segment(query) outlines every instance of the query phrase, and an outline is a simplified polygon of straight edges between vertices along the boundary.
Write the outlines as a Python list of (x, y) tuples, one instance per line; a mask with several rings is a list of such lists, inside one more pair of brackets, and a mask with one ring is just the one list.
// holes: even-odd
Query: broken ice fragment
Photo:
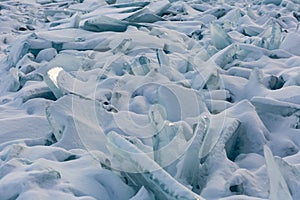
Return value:
[(161, 105), (159, 104), (155, 104), (150, 107), (148, 115), (151, 121), (151, 123), (155, 128), (157, 131), (161, 130), (167, 117), (167, 114), (165, 108)]
[(150, 12), (154, 13), (156, 15), (161, 16), (163, 13), (164, 12), (170, 7), (171, 3), (167, 0), (161, 0), (159, 1), (153, 1), (149, 3), (151, 4), (147, 5), (147, 7), (148, 8)]
[(280, 49), (286, 50), (287, 51), (295, 55), (300, 56), (299, 48), (300, 44), (300, 34), (299, 34), (295, 32), (291, 32), (290, 34), (289, 32), (283, 41), (280, 45)]
[(236, 56), (239, 50), (240, 50), (238, 45), (236, 44), (232, 44), (221, 50), (217, 53), (211, 57), (211, 60), (216, 63), (219, 67), (223, 68), (228, 64), (232, 62), (236, 59)]
[(149, 191), (146, 189), (145, 188), (143, 185), (141, 188), (134, 197), (133, 197), (128, 200), (155, 200), (155, 198), (154, 194), (150, 191)]
[(59, 73), (63, 71), (64, 70), (60, 67), (56, 67), (48, 71), (46, 75), (44, 76), (44, 80), (48, 86), (52, 91), (56, 97), (57, 98), (61, 98), (59, 97), (63, 96), (63, 93), (60, 88), (58, 84), (58, 79)]
[(274, 4), (278, 6), (281, 4), (282, 0), (264, 0), (263, 3), (266, 4)]
[(47, 99), (56, 100), (56, 99), (52, 92), (46, 84), (42, 82), (35, 82), (38, 84), (34, 84), (34, 81), (32, 84), (26, 87), (24, 86), (18, 93), (18, 97), (21, 98), (23, 103), (31, 99), (38, 98), (43, 98)]
[(115, 132), (111, 132), (107, 135), (108, 141), (108, 148), (119, 163), (120, 170), (124, 172), (134, 183), (140, 186), (144, 186), (148, 190), (152, 191), (156, 198), (160, 200), (174, 200), (178, 199), (183, 200), (198, 200), (203, 199), (195, 193), (194, 193), (184, 186), (178, 182), (164, 170), (155, 162), (143, 152), (123, 137)]
[(157, 93), (158, 97), (158, 101), (157, 103), (161, 104), (165, 109), (167, 113), (167, 120), (168, 120), (172, 122), (179, 121), (185, 119), (189, 117), (195, 117), (197, 116), (204, 111), (207, 111), (205, 104), (202, 99), (200, 93), (195, 90), (191, 90), (178, 85), (173, 84), (169, 84), (167, 85), (162, 85), (158, 88)]
[(300, 106), (296, 104), (285, 102), (274, 99), (267, 97), (258, 97), (256, 96), (251, 99), (252, 104), (254, 105), (258, 112), (268, 112), (284, 116), (290, 116), (294, 114), (300, 110)]
[(221, 26), (215, 23), (211, 23), (209, 27), (210, 29), (211, 35), (211, 39), (214, 46), (218, 49), (222, 49), (228, 46), (232, 43), (232, 40), (228, 34), (223, 30)]
[(122, 32), (126, 31), (127, 27), (130, 25), (131, 25), (139, 27), (142, 26), (134, 23), (131, 23), (124, 21), (119, 20), (105, 16), (99, 16), (101, 17), (96, 17), (88, 20), (84, 22), (84, 24), (82, 28), (89, 31), (101, 32), (106, 31)]
[(56, 49), (52, 48), (47, 48), (49, 49), (44, 49), (40, 51), (36, 57), (36, 62), (48, 61), (48, 62), (54, 58), (57, 54), (57, 53)]
[(19, 72), (17, 68), (10, 68), (9, 73), (9, 75), (10, 79), (8, 79), (9, 83), (9, 86), (8, 91), (15, 92), (20, 88), (19, 76)]
[(92, 68), (94, 64), (95, 64), (93, 60), (88, 58), (84, 56), (76, 56), (71, 54), (65, 53), (61, 53), (57, 55), (49, 62), (48, 66), (41, 69), (42, 73), (46, 73), (42, 70), (48, 69), (59, 66), (63, 68), (66, 71), (76, 71), (80, 69), (86, 70)]
[(99, 150), (105, 153), (109, 152), (108, 151), (105, 146), (106, 138), (105, 140), (104, 130), (105, 126), (109, 126), (113, 120), (111, 114), (104, 109), (101, 104), (97, 101), (92, 100), (80, 97), (76, 95), (67, 94), (56, 101), (48, 107), (46, 109), (46, 116), (49, 123), (52, 129), (54, 135), (57, 141), (54, 146), (62, 147), (66, 149), (71, 149), (78, 148), (92, 150)]
[(283, 176), (290, 190), (293, 197), (293, 199), (299, 199), (300, 197), (300, 193), (298, 188), (300, 187), (300, 181), (299, 183), (300, 177), (300, 170), (299, 165), (294, 165), (290, 164), (286, 161), (283, 159), (279, 157), (274, 157), (274, 159), (279, 168), (279, 169)]
[(219, 77), (219, 73), (216, 64), (211, 60), (209, 60), (205, 62), (196, 62), (195, 60), (194, 71), (194, 75), (192, 79), (192, 88), (196, 90), (199, 90), (204, 88), (205, 87), (208, 89), (219, 89), (220, 85)]
[(162, 49), (157, 49), (156, 52), (157, 59), (159, 64), (161, 65), (159, 66), (169, 66), (170, 61), (168, 57), (163, 51)]
[(168, 169), (173, 162), (174, 162), (184, 154), (189, 146), (191, 142), (190, 138), (191, 138), (193, 134), (191, 129), (189, 125), (183, 122), (171, 123), (167, 121), (164, 121), (163, 127), (161, 127), (153, 137), (152, 141), (153, 141), (154, 160), (162, 167), (169, 171)]
[(35, 38), (37, 36), (34, 34), (30, 34), (23, 36), (16, 40), (12, 46), (11, 45), (10, 51), (8, 56), (8, 60), (10, 65), (10, 67), (16, 65), (19, 60), (27, 53), (30, 47), (30, 45), (27, 40), (31, 38)]
[(274, 22), (273, 22), (272, 26), (271, 37), (269, 43), (269, 45), (268, 49), (271, 50), (278, 49), (280, 45), (281, 41), (281, 27), (278, 23)]
[(195, 126), (193, 130), (193, 135), (191, 139), (192, 141), (190, 145), (186, 151), (181, 162), (182, 162), (180, 167), (177, 172), (176, 176), (183, 180), (187, 181), (193, 188), (193, 192), (197, 190), (197, 184), (198, 179), (197, 176), (199, 169), (199, 162), (200, 164), (199, 156), (199, 152), (200, 148), (203, 144), (204, 139), (206, 136), (208, 129), (210, 121), (208, 117), (204, 115), (199, 118), (199, 121)]
[[(207, 134), (205, 136), (203, 139), (203, 143), (199, 151), (199, 157), (200, 159), (204, 158), (214, 150), (214, 151), (218, 150), (218, 151), (222, 150), (219, 148), (224, 148), (226, 143), (232, 138), (237, 131), (241, 123), (236, 119), (226, 117), (224, 113), (220, 113), (219, 115), (214, 116), (211, 118)], [(228, 147), (228, 152), (230, 152), (233, 147), (232, 145), (232, 147)], [(233, 143), (235, 142), (234, 140)]]
[(150, 66), (151, 62), (150, 59), (149, 59), (145, 56), (140, 56), (135, 59), (133, 65), (132, 63), (131, 69), (135, 76), (136, 75), (140, 75), (144, 76), (145, 75), (150, 71)]
[[(121, 53), (125, 53), (128, 49), (130, 46), (132, 42), (132, 39), (130, 38), (126, 38), (119, 42), (118, 45), (115, 47), (110, 47), (112, 48), (112, 53), (114, 54)], [(110, 45), (111, 46), (111, 42)]]
[(170, 65), (170, 60), (167, 54), (161, 49), (157, 49), (156, 52), (157, 59), (160, 66), (159, 71), (162, 74), (167, 77), (170, 81), (174, 82), (178, 81), (179, 82), (185, 80), (184, 76), (172, 67)]
[(95, 99), (91, 96), (95, 90), (96, 84), (95, 82), (85, 82), (75, 78), (70, 74), (66, 72), (63, 68), (59, 67), (55, 67), (51, 69), (44, 76), (44, 80), (45, 82), (52, 91), (57, 98), (59, 98), (64, 95), (70, 93), (72, 93), (85, 98)]
[(269, 199), (272, 200), (280, 200), (284, 199), (287, 200), (291, 200), (293, 199), (289, 191), (289, 189), (276, 162), (275, 161), (272, 153), (268, 146), (265, 145), (264, 148), (264, 155), (266, 160), (266, 164), (270, 182), (270, 192)]
[(125, 19), (123, 19), (130, 22), (141, 23), (153, 23), (159, 21), (164, 21), (164, 19), (150, 12), (148, 8), (145, 8), (137, 12)]

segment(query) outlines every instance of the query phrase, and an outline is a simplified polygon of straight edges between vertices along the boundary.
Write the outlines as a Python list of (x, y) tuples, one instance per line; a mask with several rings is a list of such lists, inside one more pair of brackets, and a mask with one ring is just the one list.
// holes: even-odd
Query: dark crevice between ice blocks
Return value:
[(229, 187), (229, 189), (232, 193), (236, 195), (240, 195), (243, 194), (244, 189), (243, 188), (243, 184), (238, 184), (240, 185), (233, 185)]
[(45, 140), (45, 144), (43, 145), (48, 146), (50, 146), (58, 142), (57, 141), (57, 140), (54, 134), (55, 133), (51, 133), (47, 139)]
[(25, 96), (22, 98), (22, 102), (24, 103), (28, 101), (29, 100), (37, 98), (43, 98), (49, 100), (56, 101), (57, 99), (53, 93), (52, 91), (45, 91), (47, 92), (33, 94), (29, 96)]
[(63, 162), (74, 160), (79, 158), (79, 157), (75, 155), (71, 155), (62, 161), (65, 161)]
[(273, 75), (272, 75), (269, 80), (269, 88), (272, 90), (276, 90), (282, 88), (285, 83), (285, 82), (282, 77), (282, 76), (277, 77)]
[(6, 200), (14, 200), (18, 199), (19, 195), (20, 194), (17, 194), (12, 197)]
[(240, 136), (243, 128), (242, 127), (242, 123), (237, 129), (230, 139), (226, 142), (225, 147), (226, 152), (228, 159), (234, 162), (235, 158), (239, 155), (241, 150), (240, 147)]

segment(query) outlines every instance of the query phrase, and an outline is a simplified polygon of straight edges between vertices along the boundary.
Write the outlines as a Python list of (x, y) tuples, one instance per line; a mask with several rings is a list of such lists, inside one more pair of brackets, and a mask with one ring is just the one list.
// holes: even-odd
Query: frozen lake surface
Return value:
[(198, 200), (202, 199), (251, 200), (267, 199), (276, 200), (300, 199), (300, 23), (300, 0), (180, 0), (0, 0), (0, 200), (56, 199), (61, 200)]

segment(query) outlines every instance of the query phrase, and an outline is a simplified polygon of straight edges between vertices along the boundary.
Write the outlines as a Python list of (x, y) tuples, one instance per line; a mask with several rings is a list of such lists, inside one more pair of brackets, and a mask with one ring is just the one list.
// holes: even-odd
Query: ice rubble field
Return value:
[(0, 7), (0, 173), (0, 200), (25, 199), (78, 199), (82, 200), (103, 199), (121, 200), (210, 199), (266, 199), (279, 200), (300, 199), (300, 49), (300, 0), (249, 0), (231, 1), (187, 0), (183, 1), (169, 0), (105, 0), (0, 0)]

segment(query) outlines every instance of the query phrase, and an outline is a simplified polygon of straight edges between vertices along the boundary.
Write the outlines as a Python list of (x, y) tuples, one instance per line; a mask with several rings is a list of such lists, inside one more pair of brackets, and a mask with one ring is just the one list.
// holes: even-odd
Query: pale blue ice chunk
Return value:
[[(167, 120), (174, 122), (179, 121), (185, 119), (189, 117), (195, 117), (197, 116), (204, 111), (206, 111), (206, 107), (202, 99), (200, 94), (195, 90), (191, 90), (178, 85), (172, 84), (164, 84), (166, 85), (161, 85), (158, 89), (157, 93), (158, 95), (158, 101), (157, 103), (162, 105), (166, 111), (167, 113)], [(190, 98), (185, 98), (188, 97)]]
[(77, 79), (60, 67), (55, 67), (51, 69), (44, 76), (44, 80), (48, 86), (50, 88), (57, 98), (59, 98), (66, 94), (72, 93), (82, 97), (93, 99), (95, 99), (93, 95), (95, 90), (97, 86), (96, 82), (92, 82), (84, 81)]
[(259, 112), (268, 112), (284, 116), (290, 116), (294, 114), (300, 110), (300, 106), (297, 104), (290, 103), (281, 101), (268, 97), (258, 97), (256, 96), (251, 99), (252, 104), (254, 105)]
[(57, 141), (53, 146), (62, 147), (66, 149), (71, 149), (78, 148), (91, 150), (98, 150), (103, 152), (108, 153), (106, 146), (106, 138), (104, 133), (108, 127), (111, 128), (111, 123), (113, 122), (113, 118), (111, 114), (104, 109), (102, 103), (75, 95), (65, 95), (54, 103), (46, 108), (46, 116), (49, 123), (52, 129), (52, 131)]
[(143, 152), (120, 135), (115, 132), (111, 132), (107, 135), (109, 144), (108, 148), (115, 157), (119, 163), (121, 168), (130, 178), (132, 180), (137, 184), (146, 188), (152, 191), (156, 198), (161, 199), (182, 199), (190, 200), (188, 199), (198, 200), (202, 199), (200, 196), (194, 193), (184, 186), (177, 181), (165, 171), (155, 162)]
[(264, 155), (266, 160), (266, 164), (269, 177), (270, 185), (270, 192), (269, 199), (274, 200), (283, 200), (281, 199), (291, 200), (293, 199), (291, 195), (288, 187), (286, 181), (285, 181), (281, 172), (276, 162), (275, 161), (272, 153), (268, 146), (265, 145), (264, 148)]
[(218, 49), (222, 49), (232, 44), (232, 40), (228, 34), (223, 30), (221, 26), (213, 22), (213, 23), (210, 24), (210, 29), (212, 44)]
[(154, 159), (160, 166), (166, 169), (166, 171), (171, 172), (170, 170), (171, 164), (184, 155), (191, 142), (192, 134), (193, 134), (190, 126), (184, 122), (172, 123), (168, 121), (163, 121), (163, 124), (158, 129), (156, 133), (152, 138), (153, 143)]
[(274, 22), (273, 21), (272, 28), (271, 37), (269, 43), (268, 49), (271, 50), (278, 49), (281, 43), (281, 27), (278, 23)]
[(119, 20), (105, 16), (99, 16), (101, 17), (96, 17), (86, 20), (83, 25), (82, 28), (89, 31), (100, 32), (107, 31), (122, 32), (126, 31), (127, 27), (130, 25), (134, 25), (138, 27), (140, 27), (140, 25), (135, 24), (124, 21)]
[(8, 61), (10, 66), (15, 66), (20, 59), (26, 54), (28, 53), (30, 46), (29, 42), (27, 40), (30, 38), (34, 38), (37, 36), (34, 34), (30, 34), (23, 36), (17, 39), (10, 48), (9, 50)]
[(149, 191), (146, 189), (145, 188), (143, 185), (141, 188), (135, 196), (129, 199), (130, 200), (155, 200), (154, 194), (150, 191)]
[(281, 4), (282, 0), (264, 0), (263, 3), (266, 4), (274, 4), (278, 6)]
[(21, 98), (23, 103), (31, 99), (38, 98), (43, 98), (47, 99), (54, 100), (56, 99), (49, 87), (43, 82), (32, 81), (28, 81), (18, 93), (16, 97)]
[(137, 56), (131, 66), (131, 69), (135, 76), (136, 75), (141, 75), (143, 76), (150, 72), (151, 66), (150, 67), (151, 63), (151, 60), (145, 56), (139, 56), (138, 58)]
[(193, 130), (193, 134), (191, 139), (192, 141), (190, 145), (183, 156), (183, 159), (179, 162), (182, 162), (178, 166), (178, 170), (176, 176), (177, 177), (185, 181), (192, 186), (193, 191), (197, 191), (198, 179), (199, 165), (200, 161), (199, 154), (200, 148), (203, 144), (204, 139), (206, 136), (208, 129), (210, 121), (208, 117), (205, 114), (200, 117), (199, 118), (199, 122), (195, 124), (194, 125)]
[(290, 164), (286, 161), (283, 159), (279, 157), (274, 157), (275, 162), (278, 166), (281, 173), (286, 182), (289, 189), (294, 200), (300, 198), (300, 193), (298, 189), (300, 186), (299, 177), (300, 179), (300, 169), (298, 165), (294, 165)]
[(125, 20), (129, 22), (142, 23), (153, 23), (158, 21), (162, 21), (166, 20), (154, 14), (153, 14), (147, 7), (143, 9), (124, 19)]
[(49, 49), (44, 49), (39, 52), (36, 57), (36, 62), (48, 61), (48, 62), (54, 58), (57, 54), (57, 53), (56, 49), (52, 48), (47, 48)]
[(300, 56), (299, 50), (300, 40), (300, 34), (293, 32), (289, 33), (287, 35), (280, 45), (280, 49), (281, 49), (285, 50), (295, 55)]
[(227, 142), (233, 137), (240, 125), (240, 122), (236, 119), (226, 117), (225, 114), (221, 113), (221, 114), (214, 116), (211, 117), (207, 133), (203, 139), (203, 142), (200, 148), (199, 153), (199, 159), (203, 158), (210, 154), (210, 152), (218, 150), (219, 151), (221, 150), (222, 146), (224, 147)]

